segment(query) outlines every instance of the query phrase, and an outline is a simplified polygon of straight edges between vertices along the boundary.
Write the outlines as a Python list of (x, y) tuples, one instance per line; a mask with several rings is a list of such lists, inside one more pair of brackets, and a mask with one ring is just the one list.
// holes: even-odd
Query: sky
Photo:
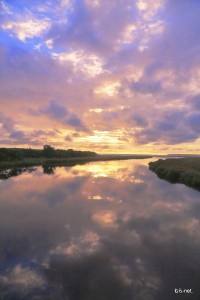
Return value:
[(99, 153), (161, 153), (200, 153), (200, 4), (200, 0), (37, 0), (0, 0), (0, 147), (25, 147), (40, 148), (46, 144), (62, 149), (70, 148), (95, 151)]

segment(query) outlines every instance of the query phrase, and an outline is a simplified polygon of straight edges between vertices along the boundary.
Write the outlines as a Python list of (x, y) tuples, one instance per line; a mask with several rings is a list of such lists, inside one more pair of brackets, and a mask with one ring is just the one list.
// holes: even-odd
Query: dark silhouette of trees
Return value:
[(53, 147), (49, 145), (44, 145), (43, 149), (37, 149), (27, 148), (29, 149), (21, 148), (0, 148), (0, 161), (18, 161), (23, 159), (36, 158), (57, 158), (88, 157), (93, 157), (98, 155), (94, 152), (88, 151), (79, 151), (71, 149), (66, 150), (60, 149), (56, 149)]
[(44, 145), (43, 150), (43, 155), (48, 158), (51, 158), (56, 156), (56, 153), (55, 148), (49, 145)]
[(44, 175), (45, 174), (54, 174), (55, 169), (56, 167), (55, 166), (47, 165), (43, 164), (45, 165), (42, 165)]

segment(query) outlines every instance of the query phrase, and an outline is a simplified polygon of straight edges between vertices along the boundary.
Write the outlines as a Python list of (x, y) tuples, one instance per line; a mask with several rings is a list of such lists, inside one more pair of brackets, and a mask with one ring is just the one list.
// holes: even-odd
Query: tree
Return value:
[(54, 174), (54, 171), (56, 167), (46, 165), (42, 165), (43, 169), (43, 173), (46, 174)]
[(54, 157), (56, 153), (55, 148), (50, 146), (51, 145), (44, 145), (43, 148), (43, 155), (48, 158), (53, 157)]

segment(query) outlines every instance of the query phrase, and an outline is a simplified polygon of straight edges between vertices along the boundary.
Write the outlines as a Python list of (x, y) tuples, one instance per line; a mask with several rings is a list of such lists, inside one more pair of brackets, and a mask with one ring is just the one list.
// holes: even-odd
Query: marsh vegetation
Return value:
[(200, 157), (196, 157), (190, 158), (186, 157), (188, 158), (166, 159), (167, 160), (159, 159), (158, 161), (152, 162), (149, 163), (149, 169), (156, 173), (159, 178), (164, 179), (172, 183), (181, 183), (200, 191)]

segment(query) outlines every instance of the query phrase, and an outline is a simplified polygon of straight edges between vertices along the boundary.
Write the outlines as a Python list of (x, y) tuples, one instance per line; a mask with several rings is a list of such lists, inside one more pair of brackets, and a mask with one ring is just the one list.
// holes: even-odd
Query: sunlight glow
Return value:
[(94, 221), (98, 223), (100, 226), (104, 227), (108, 227), (113, 228), (117, 227), (116, 220), (116, 214), (114, 212), (108, 211), (101, 211), (103, 212), (99, 212), (93, 215), (93, 217), (92, 217)]
[(106, 83), (103, 85), (96, 88), (94, 92), (97, 94), (104, 94), (111, 97), (117, 94), (118, 92), (118, 90), (120, 86), (120, 82), (112, 82), (110, 83)]

